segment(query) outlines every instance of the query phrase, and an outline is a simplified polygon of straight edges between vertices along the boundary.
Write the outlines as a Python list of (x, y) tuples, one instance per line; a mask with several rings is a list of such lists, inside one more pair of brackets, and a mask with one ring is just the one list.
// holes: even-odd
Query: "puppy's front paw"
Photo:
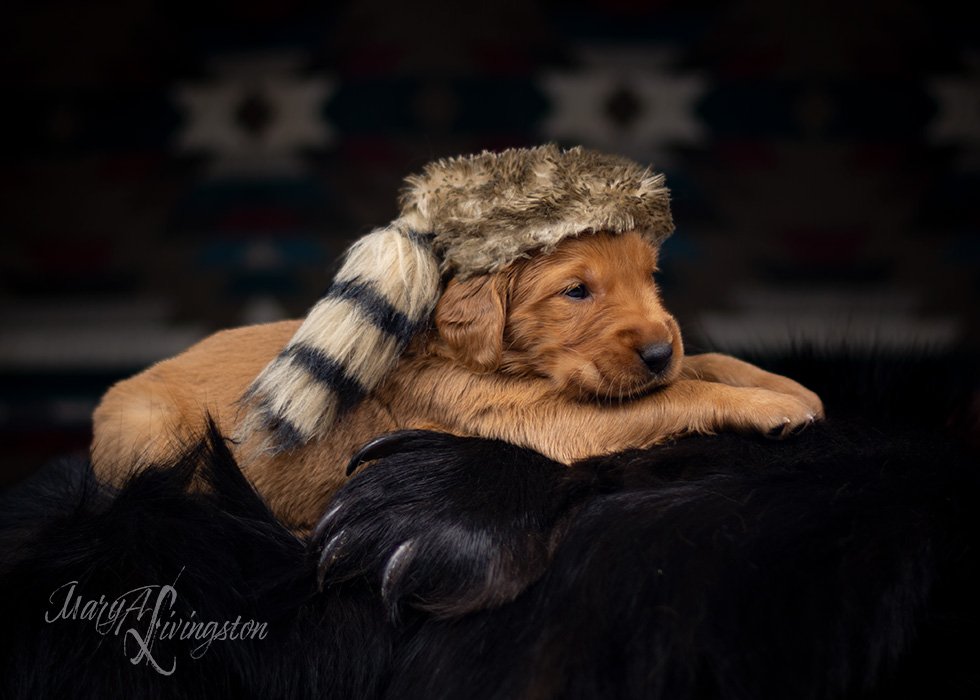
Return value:
[(822, 401), (818, 395), (801, 384), (785, 376), (767, 373), (766, 383), (759, 383), (760, 387), (792, 396), (805, 405), (815, 418), (821, 419), (825, 416)]
[(737, 391), (736, 400), (733, 404), (726, 407), (728, 413), (723, 419), (731, 427), (744, 432), (760, 433), (773, 439), (782, 439), (800, 432), (820, 417), (813, 406), (787, 393), (755, 388), (742, 388)]
[(787, 377), (764, 370), (749, 363), (727, 355), (716, 353), (708, 353), (685, 357), (683, 374), (689, 378), (715, 382), (735, 387), (758, 388), (790, 395), (807, 406), (810, 412), (817, 418), (823, 418), (824, 414), (823, 404), (819, 396), (799, 383)]

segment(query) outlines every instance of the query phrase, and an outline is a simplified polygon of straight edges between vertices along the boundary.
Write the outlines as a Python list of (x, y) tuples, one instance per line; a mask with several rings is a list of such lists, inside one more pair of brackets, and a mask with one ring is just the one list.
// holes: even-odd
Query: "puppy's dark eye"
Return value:
[(579, 284), (565, 290), (564, 295), (570, 298), (577, 299), (583, 299), (589, 296), (588, 288), (583, 284)]

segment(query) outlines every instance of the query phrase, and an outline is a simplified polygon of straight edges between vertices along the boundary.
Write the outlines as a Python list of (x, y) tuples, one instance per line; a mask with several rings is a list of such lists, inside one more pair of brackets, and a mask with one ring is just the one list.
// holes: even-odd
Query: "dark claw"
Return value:
[(332, 523), (332, 518), (338, 511), (340, 507), (339, 505), (333, 505), (321, 518), (313, 530), (309, 539), (310, 542), (317, 542), (322, 539), (323, 535)]
[(347, 466), (346, 475), (350, 476), (357, 468), (367, 462), (390, 456), (400, 451), (414, 438), (428, 433), (421, 430), (401, 430), (384, 435), (372, 440), (362, 447), (352, 458)]
[(318, 559), (317, 574), (317, 588), (322, 591), (323, 587), (323, 583), (327, 572), (335, 559), (342, 555), (342, 549), (345, 542), (345, 536), (343, 530), (326, 543)]

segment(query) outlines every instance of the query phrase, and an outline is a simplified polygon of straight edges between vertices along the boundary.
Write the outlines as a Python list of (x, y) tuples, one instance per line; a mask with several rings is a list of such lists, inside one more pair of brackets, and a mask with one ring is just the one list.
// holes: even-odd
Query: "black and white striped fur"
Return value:
[(336, 418), (361, 401), (396, 363), (403, 349), (430, 316), (441, 292), (438, 263), (432, 254), (430, 240), (400, 220), (359, 239), (348, 252), (346, 260), (327, 291), (280, 354), (265, 367), (243, 398), (243, 417), (239, 426), (239, 438), (246, 440), (255, 435), (263, 436), (262, 450), (276, 452), (298, 446), (325, 435)]

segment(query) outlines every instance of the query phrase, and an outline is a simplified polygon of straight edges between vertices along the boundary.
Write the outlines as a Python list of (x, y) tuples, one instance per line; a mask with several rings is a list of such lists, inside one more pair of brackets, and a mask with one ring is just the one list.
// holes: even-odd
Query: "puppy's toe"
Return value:
[(806, 416), (806, 420), (801, 422), (790, 431), (793, 436), (802, 432), (816, 421), (819, 417), (811, 413)]
[(770, 439), (779, 440), (797, 435), (802, 432), (816, 420), (816, 416), (809, 412), (802, 420), (796, 420), (788, 416), (783, 418), (782, 423), (770, 429), (765, 435)]
[(783, 419), (783, 423), (772, 428), (764, 434), (771, 439), (782, 439), (793, 433), (792, 432), (792, 423), (788, 417)]
[(821, 399), (816, 393), (802, 387), (803, 393), (796, 396), (809, 407), (813, 420), (819, 420), (825, 417), (823, 404)]
[(806, 406), (810, 414), (816, 419), (822, 419), (825, 415), (822, 401), (817, 394), (794, 380), (777, 375), (770, 375), (766, 382), (758, 384), (763, 388), (790, 395)]

